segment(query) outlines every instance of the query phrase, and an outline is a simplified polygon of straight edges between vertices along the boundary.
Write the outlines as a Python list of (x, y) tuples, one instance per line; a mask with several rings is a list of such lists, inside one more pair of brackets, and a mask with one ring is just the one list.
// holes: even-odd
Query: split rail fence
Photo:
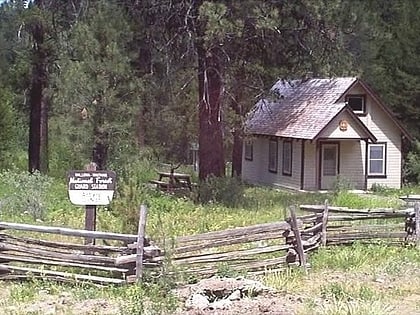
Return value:
[[(379, 241), (391, 244), (404, 244), (413, 243), (420, 247), (420, 208), (417, 202), (414, 207), (403, 210), (381, 209), (364, 210), (329, 206), (326, 201), (324, 205), (300, 205), (299, 210), (300, 216), (295, 215), (298, 210), (295, 206), (290, 209), (290, 217), (282, 221), (179, 237), (160, 246), (154, 246), (145, 236), (147, 209), (142, 206), (140, 212), (139, 229), (137, 235), (100, 232), (11, 223), (0, 222), (0, 279), (40, 278), (67, 281), (77, 280), (98, 283), (120, 284), (141, 280), (144, 268), (157, 275), (163, 272), (186, 272), (189, 276), (198, 277), (209, 276), (227, 271), (231, 272), (260, 274), (284, 270), (290, 265), (299, 265), (306, 270), (307, 266), (307, 254), (321, 246), (351, 244), (355, 242), (371, 242)], [(66, 238), (65, 242), (54, 241), (35, 237), (36, 233), (56, 234)], [(82, 244), (81, 239), (106, 240), (114, 245), (104, 245)], [(69, 240), (79, 239), (76, 244)]]
[[(381, 209), (351, 209), (343, 207), (331, 207), (326, 201), (324, 205), (303, 205), (299, 207), (301, 215), (296, 217), (297, 208), (291, 207), (290, 212), (290, 217), (284, 221), (237, 228), (189, 236), (183, 236), (176, 239), (172, 248), (168, 250), (171, 254), (171, 264), (185, 269), (190, 275), (209, 276), (225, 270), (258, 274), (280, 271), (292, 264), (307, 268), (307, 254), (321, 246), (342, 245), (348, 245), (357, 242), (367, 243), (380, 242), (388, 244), (416, 244), (420, 247), (420, 229), (420, 215), (418, 202), (415, 207), (403, 210)], [(160, 261), (163, 257), (154, 257), (152, 261)]]
[[(141, 278), (142, 268), (159, 267), (160, 263), (151, 261), (151, 257), (163, 255), (158, 247), (151, 245), (149, 240), (144, 237), (145, 208), (142, 208), (139, 225), (139, 235), (113, 233), (34, 225), (0, 222), (0, 280), (13, 279), (50, 279), (62, 281), (84, 281), (102, 284), (121, 284)], [(83, 244), (83, 240), (92, 240), (102, 240), (116, 245), (105, 245)], [(40, 234), (54, 234), (54, 237), (41, 239), (36, 236)], [(56, 241), (60, 238), (66, 240), (62, 242)]]

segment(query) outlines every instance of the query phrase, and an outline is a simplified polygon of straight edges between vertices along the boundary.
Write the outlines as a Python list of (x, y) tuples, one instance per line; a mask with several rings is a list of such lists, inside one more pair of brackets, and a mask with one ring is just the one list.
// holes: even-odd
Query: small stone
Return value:
[(242, 295), (240, 290), (236, 290), (234, 291), (229, 295), (228, 300), (232, 301), (236, 301), (241, 299)]
[(231, 301), (227, 299), (221, 299), (223, 300), (218, 300), (210, 304), (209, 307), (211, 309), (215, 309), (224, 310), (230, 308), (231, 304), (232, 306), (232, 301)]
[(380, 283), (384, 283), (386, 281), (382, 278), (377, 278), (373, 281)]
[(199, 294), (194, 294), (186, 301), (185, 305), (187, 309), (197, 309), (202, 310), (206, 309), (209, 305), (210, 303), (206, 296)]

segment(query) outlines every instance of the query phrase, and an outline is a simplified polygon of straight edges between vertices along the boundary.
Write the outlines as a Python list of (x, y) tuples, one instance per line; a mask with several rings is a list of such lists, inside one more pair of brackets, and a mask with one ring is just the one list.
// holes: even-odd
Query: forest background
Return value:
[[(10, 0), (0, 3), (0, 168), (36, 171), (63, 178), (68, 170), (81, 168), (92, 160), (102, 169), (112, 169), (120, 173), (142, 156), (163, 162), (190, 163), (191, 145), (199, 144), (200, 178), (225, 175), (225, 162), (232, 162), (232, 175), (240, 175), (244, 120), (246, 114), (261, 96), (265, 96), (276, 80), (312, 77), (359, 76), (372, 86), (416, 139), (420, 136), (420, 36), (420, 2), (413, 0), (295, 0), (243, 1), (163, 0)], [(405, 182), (418, 182), (420, 171), (419, 145), (415, 142), (406, 146)]]

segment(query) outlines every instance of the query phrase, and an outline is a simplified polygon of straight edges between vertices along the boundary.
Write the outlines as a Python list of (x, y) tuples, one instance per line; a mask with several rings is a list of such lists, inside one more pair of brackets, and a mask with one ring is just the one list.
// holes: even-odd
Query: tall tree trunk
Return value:
[(197, 42), (196, 45), (198, 57), (199, 104), (199, 178), (202, 180), (212, 175), (220, 177), (225, 175), (225, 171), (223, 145), (223, 138), (221, 114), (222, 81), (221, 74), (221, 68), (220, 61), (215, 50), (206, 51), (201, 42)]
[(105, 170), (106, 168), (107, 159), (108, 151), (108, 137), (107, 132), (104, 131), (102, 127), (98, 126), (97, 125), (94, 129), (94, 141), (92, 153), (92, 161), (97, 164), (97, 169), (100, 170)]
[[(243, 141), (243, 132), (242, 119), (243, 115), (242, 98), (242, 89), (241, 84), (237, 84), (237, 85), (234, 91), (234, 97), (231, 103), (231, 107), (236, 115), (234, 122), (233, 131), (232, 133), (233, 137), (232, 160), (232, 177), (240, 177), (242, 172), (242, 163)], [(242, 83), (242, 76), (238, 73), (236, 79), (239, 79), (239, 82)]]
[(232, 177), (240, 177), (242, 172), (242, 161), (243, 139), (242, 130), (241, 128), (235, 129), (233, 132), (233, 138), (232, 159)]
[[(31, 26), (31, 31), (33, 38), (33, 60), (32, 79), (30, 91), (30, 125), (29, 136), (28, 163), (29, 171), (33, 172), (37, 170), (45, 174), (48, 170), (48, 102), (46, 94), (46, 89), (49, 81), (48, 72), (48, 63), (49, 53), (45, 43), (45, 26), (42, 20), (38, 18)], [(35, 0), (35, 4), (40, 10), (44, 10), (43, 0)]]
[(94, 135), (94, 141), (92, 151), (92, 162), (96, 163), (97, 169), (100, 170), (105, 170), (107, 162), (108, 152), (109, 143), (108, 134), (104, 126), (105, 107), (103, 103), (104, 102), (103, 97), (97, 95), (96, 104), (95, 114), (94, 129), (93, 131)]

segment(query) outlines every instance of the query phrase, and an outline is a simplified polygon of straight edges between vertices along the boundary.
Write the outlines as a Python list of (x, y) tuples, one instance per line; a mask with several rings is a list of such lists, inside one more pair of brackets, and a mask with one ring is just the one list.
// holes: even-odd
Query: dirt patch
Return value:
[(2, 309), (4, 314), (39, 314), (48, 315), (81, 314), (99, 314), (110, 315), (119, 314), (120, 311), (118, 305), (101, 298), (95, 299), (90, 299), (82, 301), (76, 301), (71, 294), (63, 293), (59, 295), (55, 295), (43, 294), (39, 300), (28, 303), (23, 303), (17, 306), (9, 306)]
[(177, 289), (174, 292), (180, 299), (183, 303), (183, 307), (174, 314), (179, 315), (183, 314), (190, 315), (212, 315), (257, 314), (276, 315), (292, 315), (297, 314), (293, 311), (297, 303), (303, 302), (290, 295), (281, 294), (257, 281), (247, 279), (221, 278), (213, 277), (215, 278), (205, 279), (193, 285), (184, 286)]

